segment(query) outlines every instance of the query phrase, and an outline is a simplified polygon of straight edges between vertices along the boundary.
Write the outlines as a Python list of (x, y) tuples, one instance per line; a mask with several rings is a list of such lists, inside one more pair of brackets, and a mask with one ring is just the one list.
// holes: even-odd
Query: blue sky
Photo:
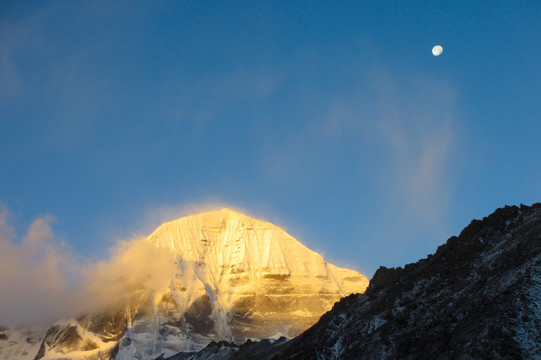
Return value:
[[(541, 200), (541, 45), (541, 2), (535, 1), (372, 2), (208, 2), (204, 1), (108, 2), (1, 2), (0, 9), (0, 199), (16, 232), (22, 234), (34, 218), (51, 215), (56, 238), (69, 244), (74, 252), (88, 259), (101, 259), (117, 239), (152, 231), (162, 220), (218, 206), (229, 206), (283, 226), (289, 233), (339, 266), (349, 266), (371, 276), (379, 265), (400, 266), (426, 256), (451, 235), (456, 235), (474, 218), (480, 218), (506, 204), (530, 204)], [(434, 57), (430, 51), (436, 43), (445, 47), (442, 56)]]

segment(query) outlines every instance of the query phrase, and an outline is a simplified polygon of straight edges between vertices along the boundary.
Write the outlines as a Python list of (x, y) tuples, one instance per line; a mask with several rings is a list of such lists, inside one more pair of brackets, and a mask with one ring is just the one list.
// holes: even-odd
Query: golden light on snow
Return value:
[[(253, 337), (269, 337), (269, 333), (292, 337), (314, 324), (322, 314), (331, 309), (333, 304), (343, 296), (356, 292), (364, 292), (368, 284), (368, 279), (356, 271), (338, 267), (326, 262), (322, 256), (306, 247), (282, 229), (270, 223), (258, 220), (229, 209), (222, 209), (190, 216), (162, 224), (157, 230), (148, 237), (149, 242), (160, 248), (168, 249), (182, 259), (179, 263), (181, 270), (176, 278), (180, 285), (171, 290), (179, 308), (188, 310), (194, 300), (209, 296), (209, 308), (219, 308), (243, 318), (249, 313), (249, 321), (228, 320), (217, 317), (216, 325), (219, 333), (230, 333), (241, 338), (246, 331)], [(207, 288), (214, 289), (209, 295)]]
[[(113, 249), (109, 260), (90, 265), (83, 270), (85, 281), (77, 293), (71, 294), (44, 283), (65, 298), (50, 298), (60, 304), (76, 304), (75, 308), (69, 308), (68, 315), (88, 314), (75, 320), (61, 320), (49, 333), (42, 332), (27, 353), (37, 353), (44, 336), (52, 345), (46, 349), (46, 358), (78, 359), (95, 358), (118, 351), (116, 359), (133, 359), (135, 353), (153, 354), (152, 359), (165, 351), (179, 351), (202, 348), (212, 339), (232, 339), (240, 343), (249, 338), (277, 338), (281, 336), (292, 338), (310, 327), (342, 297), (351, 293), (364, 292), (368, 284), (368, 279), (356, 271), (335, 266), (329, 263), (319, 254), (309, 249), (279, 227), (228, 209), (222, 209), (189, 216), (164, 223), (149, 236), (121, 242)], [(37, 222), (25, 238), (28, 245), (36, 245), (52, 235), (46, 219)], [(24, 278), (24, 282), (33, 285), (26, 297), (32, 296), (43, 277), (35, 276), (36, 280)], [(0, 212), (0, 256), (7, 250), (2, 239), (2, 215)], [(25, 344), (31, 334), (20, 332), (14, 335)], [(68, 333), (78, 340), (69, 343), (61, 337)], [(148, 340), (163, 332), (158, 343)], [(31, 266), (13, 268), (23, 273)], [(47, 268), (39, 267), (39, 271), (50, 275)], [(118, 345), (125, 338), (130, 339), (130, 343)], [(0, 291), (0, 306), (5, 297)], [(5, 358), (4, 354), (0, 345), (0, 358)], [(9, 309), (17, 307), (15, 302)]]

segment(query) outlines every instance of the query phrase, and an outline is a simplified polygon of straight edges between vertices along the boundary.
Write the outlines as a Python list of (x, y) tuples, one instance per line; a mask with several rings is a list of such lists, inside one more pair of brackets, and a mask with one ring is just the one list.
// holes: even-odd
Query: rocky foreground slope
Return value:
[(259, 360), (272, 359), (541, 359), (541, 205), (504, 207), (481, 221), (475, 220), (456, 237), (452, 237), (433, 254), (424, 259), (401, 268), (380, 268), (374, 276), (365, 294), (350, 295), (341, 300), (312, 327), (291, 341), (266, 341), (235, 346), (227, 343), (214, 343), (198, 353), (177, 355), (171, 359), (249, 359), (252, 352)]
[(136, 290), (114, 306), (67, 320), (61, 320), (43, 332), (34, 332), (28, 337), (29, 330), (0, 328), (0, 359), (152, 359), (163, 353), (200, 350), (212, 341), (226, 341), (242, 343), (249, 339), (277, 338), (281, 336), (294, 337), (312, 325), (342, 297), (355, 292), (364, 292), (368, 284), (367, 278), (355, 271), (336, 267), (326, 262), (322, 256), (308, 249), (283, 230), (267, 222), (260, 221), (228, 209), (223, 209), (182, 218), (163, 224), (147, 239), (155, 248), (168, 250), (174, 263), (172, 274), (160, 274), (169, 279), (165, 291), (157, 292), (135, 284)]

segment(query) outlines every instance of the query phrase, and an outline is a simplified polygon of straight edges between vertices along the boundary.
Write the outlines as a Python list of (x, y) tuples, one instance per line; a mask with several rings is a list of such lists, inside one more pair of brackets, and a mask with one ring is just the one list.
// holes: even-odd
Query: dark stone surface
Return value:
[(315, 325), (300, 336), (283, 346), (283, 350), (274, 358), (303, 359), (316, 359), (318, 355), (328, 359), (378, 359), (383, 358), (406, 359), (537, 359), (541, 358), (541, 311), (537, 307), (541, 290), (541, 205), (501, 208), (481, 221), (475, 220), (456, 237), (452, 237), (437, 249), (435, 254), (403, 268), (390, 269), (382, 267), (376, 272), (365, 295), (353, 295), (343, 299)]
[(184, 315), (187, 323), (189, 323), (197, 333), (204, 334), (209, 334), (214, 332), (215, 323), (212, 317), (212, 308), (209, 297), (205, 294), (199, 298), (194, 301)]

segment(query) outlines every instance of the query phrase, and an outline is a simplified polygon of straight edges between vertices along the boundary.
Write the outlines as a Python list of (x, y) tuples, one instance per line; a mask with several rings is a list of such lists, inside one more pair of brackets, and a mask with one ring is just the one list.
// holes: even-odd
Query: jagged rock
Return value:
[(286, 344), (276, 358), (303, 359), (378, 359), (386, 358), (403, 359), (540, 359), (541, 354), (541, 205), (501, 208), (481, 221), (475, 220), (457, 237), (452, 237), (431, 256), (402, 268), (393, 269), (379, 268), (364, 295), (352, 295), (343, 299), (315, 325), (300, 336)]
[[(219, 342), (212, 342), (202, 350), (198, 352), (182, 353), (167, 357), (168, 360), (222, 360), (232, 358), (239, 360), (252, 360), (275, 355), (280, 345), (286, 343), (289, 339), (282, 337), (276, 340), (272, 339), (264, 339), (260, 341), (255, 341), (247, 340), (244, 344), (240, 345), (223, 341)], [(155, 359), (158, 360), (162, 360), (166, 359), (165, 357), (161, 356)]]

